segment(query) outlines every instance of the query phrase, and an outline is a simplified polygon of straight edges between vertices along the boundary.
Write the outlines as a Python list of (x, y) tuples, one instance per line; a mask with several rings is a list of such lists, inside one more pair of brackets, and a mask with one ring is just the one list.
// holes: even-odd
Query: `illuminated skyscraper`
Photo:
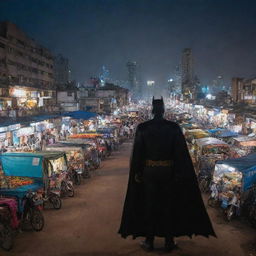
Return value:
[(135, 62), (128, 61), (126, 65), (128, 69), (128, 78), (129, 88), (132, 92), (133, 91), (136, 89), (137, 83), (137, 63)]
[(193, 61), (192, 51), (190, 48), (186, 48), (183, 50), (182, 57), (182, 79), (181, 84), (182, 94), (187, 98), (194, 98), (195, 90), (194, 78)]

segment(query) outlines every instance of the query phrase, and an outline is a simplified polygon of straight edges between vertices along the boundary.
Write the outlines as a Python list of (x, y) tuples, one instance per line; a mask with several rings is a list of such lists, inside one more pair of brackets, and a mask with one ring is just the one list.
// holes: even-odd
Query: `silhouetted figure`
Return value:
[(156, 236), (165, 238), (165, 250), (170, 251), (176, 247), (173, 237), (184, 236), (200, 235), (208, 237), (209, 235), (216, 236), (205, 208), (198, 185), (197, 179), (187, 147), (186, 142), (179, 125), (174, 122), (163, 119), (164, 109), (163, 99), (153, 100), (153, 107), (152, 112), (154, 116), (152, 120), (139, 124), (136, 131), (130, 167), (129, 181), (119, 233), (124, 238), (130, 235), (134, 238), (141, 236), (147, 238), (141, 244), (142, 248), (148, 251), (153, 250), (154, 246), (153, 243), (155, 235)]

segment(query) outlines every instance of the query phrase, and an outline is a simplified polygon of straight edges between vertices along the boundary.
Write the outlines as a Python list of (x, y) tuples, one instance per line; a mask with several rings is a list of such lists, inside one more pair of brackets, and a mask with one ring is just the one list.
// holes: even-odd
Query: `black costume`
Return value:
[(119, 232), (124, 239), (130, 235), (134, 238), (141, 236), (146, 237), (150, 236), (169, 237), (200, 235), (208, 237), (209, 235), (216, 236), (205, 208), (198, 185), (192, 162), (186, 144), (185, 139), (179, 126), (175, 123), (164, 119), (161, 114), (156, 114), (154, 119), (138, 125), (136, 132), (130, 167), (130, 171), (127, 194), (125, 201), (121, 224)]

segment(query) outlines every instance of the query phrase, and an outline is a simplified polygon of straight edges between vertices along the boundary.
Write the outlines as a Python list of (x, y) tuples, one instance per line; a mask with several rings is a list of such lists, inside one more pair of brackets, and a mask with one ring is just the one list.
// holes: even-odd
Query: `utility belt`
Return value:
[(173, 161), (171, 160), (156, 160), (158, 161), (152, 160), (146, 160), (145, 165), (145, 166), (150, 167), (171, 167), (173, 165)]

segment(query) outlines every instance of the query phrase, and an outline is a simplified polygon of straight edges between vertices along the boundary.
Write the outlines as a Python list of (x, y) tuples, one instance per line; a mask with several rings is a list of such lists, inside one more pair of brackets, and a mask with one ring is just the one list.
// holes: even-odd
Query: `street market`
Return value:
[[(1, 175), (2, 179), (0, 193), (2, 197), (0, 212), (4, 215), (16, 207), (20, 207), (22, 198), (32, 190), (39, 206), (45, 204), (43, 194), (48, 196), (49, 202), (58, 210), (61, 206), (61, 197), (68, 195), (72, 197), (76, 194), (74, 185), (83, 185), (84, 178), (93, 177), (93, 170), (101, 167), (101, 162), (119, 148), (122, 143), (133, 138), (137, 124), (149, 117), (149, 107), (144, 103), (124, 109), (114, 116), (101, 116), (91, 113), (83, 112), (67, 113), (60, 116), (46, 117), (47, 119), (36, 122), (33, 119), (29, 125), (15, 124), (5, 127), (8, 136), (2, 145), (2, 152), (1, 162), (2, 170)], [(185, 106), (178, 108), (170, 101), (166, 116), (179, 123), (187, 140), (188, 147), (198, 176), (198, 182), (203, 193), (208, 193), (211, 205), (217, 206), (219, 204), (213, 204), (212, 200), (220, 200), (220, 206), (227, 212), (228, 219), (242, 215), (246, 210), (235, 213), (233, 209), (239, 209), (234, 202), (234, 195), (240, 193), (242, 177), (238, 172), (229, 172), (232, 168), (224, 162), (232, 158), (232, 150), (240, 151), (247, 147), (251, 148), (242, 154), (245, 155), (255, 152), (255, 137), (241, 134), (214, 126), (212, 119), (198, 123), (198, 105), (193, 113), (193, 106), (189, 106), (190, 110), (189, 115)], [(32, 160), (24, 169), (16, 168), (14, 161), (10, 160), (13, 165), (11, 169), (6, 164), (8, 158), (18, 159), (30, 155)], [(10, 240), (3, 244), (4, 249), (10, 249), (14, 242), (12, 232), (21, 226), (13, 226), (7, 220), (6, 225)], [(247, 208), (250, 213), (248, 218), (253, 222), (253, 199)], [(45, 174), (37, 174), (33, 170), (37, 166), (42, 166), (47, 179), (43, 178)], [(246, 186), (246, 192), (254, 188), (255, 182), (253, 178)], [(17, 202), (13, 201), (13, 207), (9, 202), (12, 196), (22, 193)], [(224, 190), (228, 195), (225, 208), (223, 201)], [(237, 155), (240, 164), (247, 160)], [(48, 164), (43, 164), (41, 157), (48, 160)], [(34, 222), (32, 214), (31, 225), (41, 225)], [(233, 183), (226, 189), (229, 180)], [(220, 182), (222, 183), (222, 191), (219, 190)], [(233, 138), (227, 141), (223, 138)], [(42, 184), (37, 187), (33, 184)], [(252, 171), (255, 165), (251, 165)], [(40, 207), (40, 213), (44, 211)], [(41, 182), (37, 179), (41, 177)]]

